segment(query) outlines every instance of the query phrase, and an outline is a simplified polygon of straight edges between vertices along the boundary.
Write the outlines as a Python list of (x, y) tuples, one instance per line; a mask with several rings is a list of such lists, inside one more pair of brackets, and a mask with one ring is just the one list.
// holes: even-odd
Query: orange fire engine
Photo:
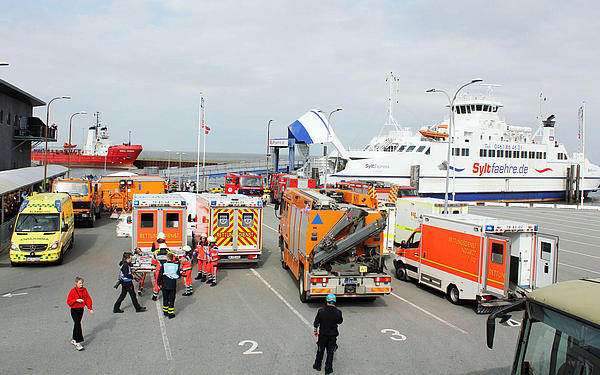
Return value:
[(100, 198), (105, 208), (112, 211), (116, 210), (121, 211), (125, 211), (130, 210), (133, 194), (161, 194), (165, 193), (164, 180), (158, 176), (139, 176), (104, 176), (98, 182)]
[(374, 297), (389, 294), (391, 290), (391, 278), (383, 272), (383, 240), (381, 234), (385, 227), (386, 214), (377, 210), (376, 201), (367, 196), (353, 192), (349, 192), (333, 197), (322, 194), (314, 190), (289, 188), (285, 191), (280, 213), (279, 240), (282, 268), (289, 268), (298, 282), (300, 301), (305, 302), (313, 297), (323, 297), (330, 293), (340, 296), (357, 297)]

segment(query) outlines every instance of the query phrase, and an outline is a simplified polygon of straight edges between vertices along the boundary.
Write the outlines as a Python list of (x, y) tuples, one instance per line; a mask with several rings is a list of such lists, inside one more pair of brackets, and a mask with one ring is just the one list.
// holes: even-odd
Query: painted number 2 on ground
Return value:
[(243, 340), (238, 343), (239, 346), (243, 346), (247, 344), (250, 344), (250, 348), (245, 351), (241, 354), (247, 355), (260, 354), (262, 354), (262, 351), (255, 351), (255, 350), (258, 346), (258, 342), (251, 340)]
[(397, 342), (404, 341), (408, 338), (406, 336), (402, 334), (398, 331), (394, 329), (382, 329), (380, 332), (384, 334), (390, 334), (389, 338), (394, 341), (399, 341)]

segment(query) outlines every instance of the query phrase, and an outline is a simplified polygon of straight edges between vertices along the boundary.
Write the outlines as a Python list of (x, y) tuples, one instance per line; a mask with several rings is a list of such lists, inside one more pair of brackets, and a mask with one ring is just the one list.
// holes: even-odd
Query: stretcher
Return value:
[(144, 289), (144, 285), (147, 274), (155, 271), (155, 267), (152, 263), (153, 255), (151, 252), (144, 252), (137, 248), (133, 257), (132, 268), (132, 272), (134, 283), (138, 283), (137, 293), (140, 297), (142, 294)]

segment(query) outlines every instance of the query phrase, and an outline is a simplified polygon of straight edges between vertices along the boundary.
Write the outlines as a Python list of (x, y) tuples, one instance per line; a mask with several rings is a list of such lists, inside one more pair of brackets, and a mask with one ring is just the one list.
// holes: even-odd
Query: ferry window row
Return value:
[(455, 110), (457, 114), (465, 114), (479, 111), (488, 112), (497, 112), (498, 108), (498, 106), (487, 105), (479, 104), (472, 104), (470, 105), (465, 105), (455, 106)]
[(563, 153), (558, 153), (557, 158), (558, 156), (558, 160), (568, 160), (567, 154)]
[(453, 148), (452, 151), (452, 155), (455, 156), (469, 156), (469, 149), (467, 148)]
[(425, 151), (424, 153), (427, 155), (431, 154), (430, 153), (430, 147), (424, 146), (419, 146), (417, 149), (417, 146), (413, 145), (408, 146), (406, 145), (401, 145), (397, 152), (413, 152), (416, 147), (416, 152), (421, 152)]
[(483, 157), (515, 158), (528, 159), (547, 159), (547, 153), (545, 152), (523, 151), (501, 150), (496, 150), (480, 149), (480, 156)]

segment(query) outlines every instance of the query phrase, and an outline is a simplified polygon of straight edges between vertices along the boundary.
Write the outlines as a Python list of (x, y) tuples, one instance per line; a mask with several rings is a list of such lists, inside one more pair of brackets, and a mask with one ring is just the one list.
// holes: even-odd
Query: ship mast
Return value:
[(540, 91), (539, 100), (539, 107), (538, 118), (537, 118), (539, 125), (538, 129), (536, 131), (532, 137), (532, 140), (541, 135), (541, 134), (543, 127), (542, 106), (542, 105), (546, 100), (546, 99)]
[(378, 136), (381, 137), (386, 127), (393, 127), (393, 130), (399, 131), (400, 128), (393, 114), (393, 105), (398, 103), (399, 79), (391, 71), (385, 80), (388, 84), (389, 93), (388, 98), (388, 102), (387, 117), (385, 122), (381, 129)]

